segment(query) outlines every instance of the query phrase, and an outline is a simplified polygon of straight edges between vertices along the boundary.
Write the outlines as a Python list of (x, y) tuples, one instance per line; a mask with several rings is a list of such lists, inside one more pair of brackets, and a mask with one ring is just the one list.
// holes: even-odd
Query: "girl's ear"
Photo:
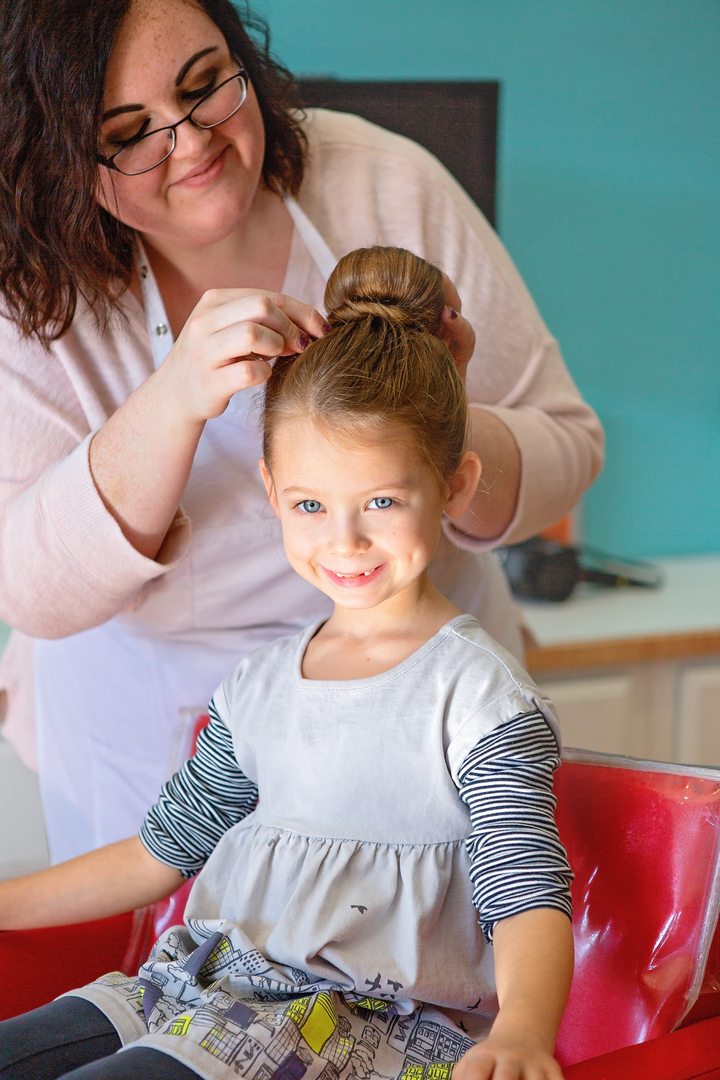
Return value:
[(452, 518), (461, 518), (469, 509), (478, 487), (482, 472), (482, 464), (477, 454), (472, 451), (466, 451), (462, 456), (455, 474), (447, 483), (449, 492), (444, 509), (445, 513)]
[(276, 515), (279, 516), (277, 499), (274, 486), (271, 475), (266, 466), (264, 458), (259, 460), (259, 468), (266, 490), (269, 502)]

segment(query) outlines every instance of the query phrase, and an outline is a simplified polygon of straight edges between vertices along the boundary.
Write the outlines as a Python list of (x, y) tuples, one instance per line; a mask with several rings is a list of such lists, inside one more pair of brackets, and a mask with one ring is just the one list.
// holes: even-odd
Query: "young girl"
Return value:
[(195, 756), (167, 783), (138, 836), (0, 887), (0, 929), (94, 919), (158, 901), (199, 871), (182, 925), (165, 932), (136, 979), (113, 973), (37, 1011), (0, 1025), (0, 1073), (3, 1077), (150, 1078), (281, 1080), (449, 1080), (556, 1080), (562, 1075), (551, 1056), (571, 977), (570, 872), (553, 820), (552, 773), (558, 764), (558, 730), (553, 710), (513, 659), (434, 588), (428, 569), (444, 521), (465, 515), (480, 479), (481, 462), (466, 446), (467, 411), (463, 387), (448, 350), (438, 337), (444, 298), (441, 272), (406, 251), (374, 247), (342, 258), (327, 286), (326, 305), (332, 331), (296, 358), (278, 359), (265, 392), (263, 478), (294, 569), (335, 601), (332, 618), (257, 651), (242, 661), (216, 692)]

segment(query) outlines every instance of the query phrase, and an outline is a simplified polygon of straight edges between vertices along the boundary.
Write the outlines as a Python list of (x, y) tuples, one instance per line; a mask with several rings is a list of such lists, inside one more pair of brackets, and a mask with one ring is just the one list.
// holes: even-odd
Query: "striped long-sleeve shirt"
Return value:
[[(515, 716), (478, 741), (459, 768), (459, 796), (469, 809), (472, 828), (467, 840), (474, 903), (486, 938), (491, 941), (496, 922), (534, 908), (557, 908), (571, 916), (570, 883), (572, 876), (553, 816), (552, 774), (559, 764), (556, 740), (541, 711), (534, 711)], [(241, 771), (234, 754), (230, 732), (211, 703), (209, 726), (199, 734), (196, 753), (164, 786), (157, 803), (148, 814), (140, 832), (142, 842), (153, 856), (190, 878), (200, 870), (224, 833), (254, 810), (258, 800), (258, 787)]]

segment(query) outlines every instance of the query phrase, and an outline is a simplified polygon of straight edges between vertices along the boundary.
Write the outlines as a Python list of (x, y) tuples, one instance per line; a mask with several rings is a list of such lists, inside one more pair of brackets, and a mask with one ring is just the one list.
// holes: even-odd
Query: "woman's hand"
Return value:
[(475, 333), (471, 323), (461, 315), (461, 301), (455, 285), (444, 273), (443, 278), (446, 303), (442, 313), (442, 326), (437, 336), (446, 344), (454, 360), (461, 378), (465, 380), (467, 365), (473, 353), (475, 344)]
[(234, 393), (265, 382), (270, 374), (270, 358), (304, 351), (312, 337), (321, 337), (329, 328), (318, 311), (287, 296), (255, 290), (213, 290), (202, 296), (164, 362), (117, 410), (94, 437), (90, 447), (90, 466), (94, 482), (106, 508), (118, 523), (126, 539), (144, 556), (155, 560), (176, 512), (191, 470), (197, 446), (206, 421), (223, 413)]
[(247, 289), (207, 291), (191, 314), (172, 349), (156, 374), (177, 410), (179, 420), (201, 422), (219, 416), (226, 408), (232, 396), (239, 391), (266, 382), (271, 371), (268, 361), (277, 356), (302, 352), (313, 338), (321, 337), (329, 328), (318, 311), (288, 296)]
[(491, 1036), (487, 1040), (471, 1048), (458, 1063), (453, 1073), (453, 1080), (562, 1080), (562, 1073), (556, 1061), (540, 1045), (535, 1045), (529, 1040), (511, 1040)]

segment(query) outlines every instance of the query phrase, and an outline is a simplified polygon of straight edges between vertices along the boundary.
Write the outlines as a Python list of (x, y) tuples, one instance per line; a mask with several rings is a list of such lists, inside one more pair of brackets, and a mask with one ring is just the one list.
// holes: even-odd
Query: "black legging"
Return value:
[(0, 1023), (0, 1080), (95, 1080), (198, 1080), (198, 1074), (169, 1056), (149, 1048), (131, 1048), (117, 1055), (121, 1042), (114, 1027), (99, 1009), (82, 998), (64, 997), (40, 1008)]

